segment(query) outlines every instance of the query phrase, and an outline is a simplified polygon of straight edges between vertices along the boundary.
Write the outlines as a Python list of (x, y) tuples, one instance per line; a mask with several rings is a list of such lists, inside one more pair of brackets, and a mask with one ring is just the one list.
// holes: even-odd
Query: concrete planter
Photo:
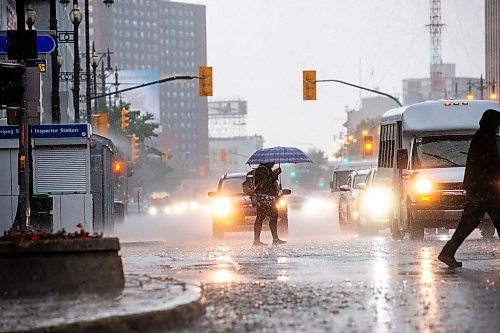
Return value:
[(120, 247), (118, 238), (93, 238), (91, 239), (52, 240), (22, 241), (0, 241), (0, 295), (22, 296), (27, 295), (40, 295), (69, 293), (115, 291), (122, 289), (125, 283), (121, 258), (118, 253)]

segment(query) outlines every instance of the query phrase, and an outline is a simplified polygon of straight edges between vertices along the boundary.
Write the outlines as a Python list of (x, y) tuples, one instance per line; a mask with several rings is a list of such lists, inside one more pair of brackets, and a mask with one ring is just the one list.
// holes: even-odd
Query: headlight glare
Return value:
[(231, 210), (231, 204), (229, 200), (221, 198), (214, 201), (212, 205), (212, 210), (215, 215), (222, 216), (228, 216)]
[(286, 200), (283, 198), (281, 198), (277, 201), (276, 206), (276, 207), (281, 208), (287, 207), (286, 206)]
[(432, 184), (429, 180), (423, 179), (419, 179), (421, 180), (417, 180), (415, 184), (415, 188), (418, 193), (424, 194), (429, 193), (432, 189)]

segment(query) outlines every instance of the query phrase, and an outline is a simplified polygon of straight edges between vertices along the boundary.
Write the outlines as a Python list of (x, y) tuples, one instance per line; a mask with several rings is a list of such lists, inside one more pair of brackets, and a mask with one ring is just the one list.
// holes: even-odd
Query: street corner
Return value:
[[(144, 332), (155, 332), (180, 328), (187, 326), (193, 321), (204, 314), (206, 305), (202, 286), (195, 282), (185, 282), (171, 278), (131, 275), (127, 277), (127, 283), (122, 293), (100, 294), (87, 294), (56, 296), (48, 298), (29, 298), (6, 300), (0, 301), (0, 308), (4, 309), (0, 325), (0, 332), (26, 333), (101, 332), (113, 333)], [(29, 308), (29, 315), (25, 312)]]

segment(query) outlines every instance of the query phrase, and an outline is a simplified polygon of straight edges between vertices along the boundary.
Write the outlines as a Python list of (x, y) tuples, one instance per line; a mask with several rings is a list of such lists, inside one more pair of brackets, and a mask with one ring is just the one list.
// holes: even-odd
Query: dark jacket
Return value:
[(255, 191), (257, 193), (270, 195), (277, 196), (278, 194), (278, 183), (277, 185), (278, 176), (269, 168), (262, 164), (260, 164), (255, 172), (255, 182), (256, 186)]
[(476, 132), (472, 138), (468, 153), (463, 185), (469, 196), (480, 196), (488, 194), (500, 194), (500, 159), (499, 148), (497, 145), (497, 138), (496, 131), (500, 123), (500, 112), (490, 109), (485, 111), (480, 121), (480, 127)]

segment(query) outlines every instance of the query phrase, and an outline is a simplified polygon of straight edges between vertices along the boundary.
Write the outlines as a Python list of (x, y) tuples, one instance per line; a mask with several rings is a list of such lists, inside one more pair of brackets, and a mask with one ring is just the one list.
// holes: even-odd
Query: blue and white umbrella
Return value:
[(277, 164), (286, 163), (313, 163), (312, 161), (304, 152), (297, 148), (293, 147), (281, 147), (276, 147), (261, 149), (257, 151), (248, 159), (247, 164), (251, 165), (263, 163), (279, 163)]

